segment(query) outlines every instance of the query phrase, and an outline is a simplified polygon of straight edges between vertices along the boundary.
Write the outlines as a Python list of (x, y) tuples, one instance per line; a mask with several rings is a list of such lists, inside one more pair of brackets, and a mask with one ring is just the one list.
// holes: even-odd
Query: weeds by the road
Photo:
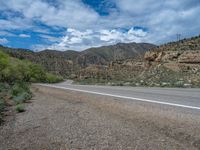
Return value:
[(17, 112), (21, 112), (25, 111), (25, 107), (23, 103), (24, 103), (32, 98), (32, 94), (29, 88), (29, 84), (28, 83), (18, 82), (14, 84), (15, 85), (4, 83), (0, 83), (0, 123), (4, 122), (3, 121), (3, 118), (5, 109), (8, 104), (16, 105), (16, 110)]
[(25, 105), (23, 104), (17, 104), (15, 108), (17, 112), (19, 112), (20, 113), (25, 111)]

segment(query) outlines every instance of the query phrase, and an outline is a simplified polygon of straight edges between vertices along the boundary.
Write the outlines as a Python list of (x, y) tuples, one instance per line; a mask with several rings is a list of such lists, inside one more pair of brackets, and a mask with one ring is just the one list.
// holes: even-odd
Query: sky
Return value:
[(144, 42), (153, 43), (158, 45), (166, 42), (175, 41), (177, 34), (181, 34), (181, 38), (186, 38), (198, 35), (200, 34), (200, 0), (0, 0), (0, 44), (5, 46), (30, 49), (36, 51), (47, 49), (63, 50), (75, 50), (80, 51), (92, 47), (97, 47), (105, 45), (112, 45), (117, 43)]

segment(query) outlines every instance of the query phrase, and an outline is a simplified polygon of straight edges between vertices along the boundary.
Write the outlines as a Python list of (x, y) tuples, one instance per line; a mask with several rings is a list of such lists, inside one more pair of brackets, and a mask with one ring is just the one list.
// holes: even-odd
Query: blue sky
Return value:
[(68, 50), (68, 49), (80, 51), (92, 47), (96, 47), (104, 45), (109, 45), (121, 42), (125, 43), (134, 42), (147, 42), (157, 44), (161, 44), (170, 41), (175, 41), (177, 32), (181, 34), (182, 38), (194, 36), (200, 34), (200, 0), (115, 0), (0, 0), (0, 44), (11, 47), (24, 48), (32, 49), (36, 51), (45, 49)]

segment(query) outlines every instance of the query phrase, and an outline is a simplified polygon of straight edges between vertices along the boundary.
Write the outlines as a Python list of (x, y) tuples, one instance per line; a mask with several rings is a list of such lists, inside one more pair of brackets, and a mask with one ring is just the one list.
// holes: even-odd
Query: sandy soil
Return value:
[(184, 110), (175, 108), (137, 102), (113, 98), (104, 96), (92, 95), (76, 92), (60, 90), (52, 88), (43, 87), (34, 85), (32, 89), (35, 95), (31, 103), (26, 104), (26, 112), (17, 114), (13, 117), (9, 117), (3, 126), (0, 127), (0, 150), (15, 149), (24, 150), (22, 149), (33, 150), (45, 149), (50, 150), (74, 150), (81, 149), (88, 150), (92, 149), (99, 150), (127, 150), (166, 150), (183, 149), (187, 150), (200, 149), (200, 113), (189, 110)]

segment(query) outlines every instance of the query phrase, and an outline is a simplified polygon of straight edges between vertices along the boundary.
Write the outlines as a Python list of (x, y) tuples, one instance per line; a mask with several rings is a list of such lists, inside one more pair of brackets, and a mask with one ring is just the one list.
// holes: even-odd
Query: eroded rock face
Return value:
[(150, 61), (155, 61), (158, 56), (158, 52), (154, 51), (149, 51), (145, 53), (144, 58), (145, 60)]
[(167, 60), (167, 62), (170, 61), (176, 61), (181, 54), (180, 52), (176, 51), (167, 51), (166, 53), (165, 51), (165, 55), (162, 57), (162, 61), (166, 62)]
[(182, 53), (178, 59), (178, 62), (181, 63), (200, 63), (200, 51), (186, 51)]
[(160, 51), (148, 51), (150, 52), (146, 52), (144, 56), (144, 59), (148, 61), (162, 62), (166, 62), (173, 61), (177, 60), (181, 53), (180, 52), (170, 51), (164, 51), (166, 52)]
[(164, 62), (175, 61), (176, 61), (181, 54), (180, 52), (172, 51), (168, 51), (162, 52), (164, 51), (158, 52), (154, 51), (150, 52), (150, 51), (146, 53), (145, 54), (144, 59), (148, 61)]
[(144, 58), (144, 59), (148, 61), (163, 62), (170, 62), (187, 63), (191, 63), (195, 64), (196, 63), (200, 63), (200, 51), (193, 51), (187, 50), (189, 51), (164, 51), (166, 52), (160, 51), (162, 52), (156, 51), (158, 52), (154, 51), (150, 51), (145, 53)]

